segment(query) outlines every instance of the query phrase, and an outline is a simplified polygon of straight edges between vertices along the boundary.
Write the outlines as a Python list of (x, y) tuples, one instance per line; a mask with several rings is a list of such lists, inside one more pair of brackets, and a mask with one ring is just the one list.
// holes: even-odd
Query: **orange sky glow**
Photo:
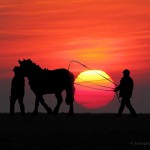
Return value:
[[(32, 0), (28, 1), (24, 0), (19, 1), (17, 0), (0, 0), (0, 58), (0, 80), (7, 80), (12, 78), (13, 74), (12, 70), (15, 65), (19, 65), (17, 61), (19, 59), (31, 59), (42, 67), (50, 69), (63, 68), (68, 68), (69, 62), (71, 60), (75, 60), (79, 61), (93, 69), (105, 71), (113, 80), (114, 82), (118, 84), (122, 75), (122, 69), (129, 68), (137, 86), (142, 84), (144, 92), (149, 86), (150, 82), (149, 76), (150, 74), (149, 64), (150, 66), (150, 1), (148, 0), (100, 0)], [(86, 69), (78, 64), (72, 64), (70, 70), (76, 75), (85, 70)], [(147, 95), (147, 93), (142, 95)]]

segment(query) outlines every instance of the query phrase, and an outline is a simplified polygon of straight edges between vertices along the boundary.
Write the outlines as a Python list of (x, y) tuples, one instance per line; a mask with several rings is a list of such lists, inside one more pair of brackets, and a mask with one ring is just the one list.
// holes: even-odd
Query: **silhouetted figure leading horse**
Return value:
[(54, 93), (57, 99), (57, 103), (53, 111), (53, 114), (56, 115), (58, 114), (60, 106), (63, 100), (63, 99), (61, 94), (64, 89), (66, 92), (66, 101), (67, 105), (70, 105), (69, 111), (68, 115), (73, 115), (74, 111), (73, 109), (74, 93), (75, 88), (74, 87), (74, 76), (69, 70), (65, 69), (61, 69), (51, 70), (43, 69), (39, 66), (32, 62), (30, 59), (26, 60), (24, 59), (23, 61), (19, 60), (18, 61), (20, 65), (20, 67), (25, 78), (26, 77), (27, 77), (29, 81), (29, 84), (36, 97), (35, 103), (35, 107), (33, 113), (31, 114), (36, 115), (38, 114), (38, 110), (39, 102), (41, 103), (46, 110), (48, 114), (51, 114), (52, 113), (52, 109), (46, 104), (43, 98), (43, 95), (46, 94), (50, 94)]

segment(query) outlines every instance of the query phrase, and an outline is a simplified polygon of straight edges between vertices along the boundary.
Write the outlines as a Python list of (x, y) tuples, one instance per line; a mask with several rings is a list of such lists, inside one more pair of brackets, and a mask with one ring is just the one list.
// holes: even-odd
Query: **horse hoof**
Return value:
[(10, 113), (9, 116), (13, 116), (15, 115)]
[(75, 114), (73, 113), (68, 113), (67, 116), (73, 116)]
[(58, 112), (53, 112), (53, 116), (58, 116)]
[(24, 118), (25, 114), (24, 112), (23, 114), (20, 115), (23, 116)]
[(48, 109), (47, 112), (48, 115), (51, 115), (52, 114), (52, 110), (50, 109)]
[(31, 116), (37, 116), (38, 114), (38, 112), (33, 112), (32, 111)]
[(47, 112), (48, 115), (51, 115), (53, 113), (51, 112)]

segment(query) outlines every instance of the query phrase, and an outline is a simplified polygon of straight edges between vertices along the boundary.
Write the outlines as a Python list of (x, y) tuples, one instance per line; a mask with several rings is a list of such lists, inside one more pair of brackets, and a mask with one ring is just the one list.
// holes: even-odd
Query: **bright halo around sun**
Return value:
[(80, 105), (86, 108), (93, 109), (101, 108), (102, 107), (110, 103), (112, 100), (114, 96), (114, 94), (113, 90), (115, 87), (116, 86), (112, 83), (113, 81), (108, 74), (107, 75), (104, 71), (98, 70), (91, 70), (87, 71), (81, 72), (75, 80), (75, 101)]

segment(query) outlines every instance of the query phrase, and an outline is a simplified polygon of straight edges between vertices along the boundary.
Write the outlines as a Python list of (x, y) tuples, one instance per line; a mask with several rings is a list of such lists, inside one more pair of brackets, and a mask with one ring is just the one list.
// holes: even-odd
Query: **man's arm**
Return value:
[(122, 80), (121, 78), (120, 83), (118, 86), (114, 88), (114, 92), (118, 92), (116, 91), (120, 90), (122, 84)]

